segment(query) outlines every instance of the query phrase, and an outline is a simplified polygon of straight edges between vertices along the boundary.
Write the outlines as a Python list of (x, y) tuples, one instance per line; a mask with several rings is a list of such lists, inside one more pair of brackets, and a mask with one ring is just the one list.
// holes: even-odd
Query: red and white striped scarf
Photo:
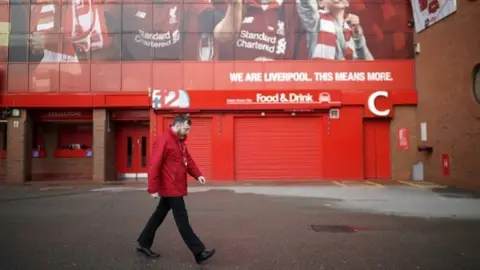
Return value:
[[(102, 7), (102, 5), (95, 4), (92, 0), (74, 0), (72, 4), (62, 4), (63, 0), (57, 0), (57, 2), (40, 3), (35, 6), (32, 11), (32, 15), (31, 26), (32, 32), (41, 32), (45, 33), (46, 45), (45, 50), (47, 58), (44, 61), (64, 62), (77, 61), (76, 51), (87, 52), (99, 49), (105, 47), (111, 42), (107, 34), (106, 23)], [(61, 32), (61, 38), (58, 37)]]
[[(335, 27), (335, 20), (330, 14), (320, 13), (320, 26), (317, 43), (314, 50), (313, 54), (312, 59), (325, 60), (335, 60), (337, 40), (337, 35)], [(346, 60), (352, 60), (355, 47), (352, 37), (352, 31), (349, 26), (345, 21), (343, 24), (343, 33), (345, 40), (345, 48), (343, 48), (343, 54)]]
[[(76, 64), (79, 60), (76, 52), (88, 52), (100, 49), (107, 46), (111, 41), (107, 35), (106, 22), (103, 9), (101, 4), (96, 4), (90, 0), (73, 0), (71, 4), (66, 4), (61, 0), (54, 2), (50, 0), (42, 0), (32, 8), (31, 32), (44, 32), (45, 44), (42, 61), (36, 68), (31, 77), (31, 87), (38, 92), (49, 92), (62, 91), (59, 87), (68, 87), (73, 89), (79, 84), (79, 81), (86, 79), (82, 75), (89, 72), (88, 68), (84, 69), (85, 65)], [(61, 65), (60, 71), (58, 65), (51, 63), (57, 63), (59, 62), (69, 62), (74, 64)]]

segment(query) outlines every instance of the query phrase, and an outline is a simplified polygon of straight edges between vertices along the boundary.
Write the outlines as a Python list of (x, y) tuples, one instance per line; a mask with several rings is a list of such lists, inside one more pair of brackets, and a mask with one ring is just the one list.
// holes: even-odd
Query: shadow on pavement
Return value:
[(463, 198), (476, 199), (480, 199), (480, 193), (466, 190), (450, 186), (449, 186), (445, 188), (433, 188), (432, 191), (444, 197), (453, 198)]

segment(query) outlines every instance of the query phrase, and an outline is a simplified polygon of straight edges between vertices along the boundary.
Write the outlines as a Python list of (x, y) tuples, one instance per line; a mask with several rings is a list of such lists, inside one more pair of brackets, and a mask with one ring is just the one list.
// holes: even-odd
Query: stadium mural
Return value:
[(412, 16), (410, 2), (395, 0), (213, 0), (37, 0), (5, 0), (0, 5), (0, 64), (6, 71), (4, 88), (9, 92), (136, 92), (150, 89), (217, 90), (307, 90), (312, 89), (335, 90), (414, 90), (413, 49), (413, 31), (407, 25)]

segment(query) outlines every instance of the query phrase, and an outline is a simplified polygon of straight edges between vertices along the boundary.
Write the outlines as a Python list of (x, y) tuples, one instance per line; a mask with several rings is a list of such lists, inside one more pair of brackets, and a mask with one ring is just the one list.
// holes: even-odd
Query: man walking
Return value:
[(173, 123), (168, 131), (164, 132), (157, 140), (154, 145), (151, 163), (148, 174), (148, 193), (155, 198), (161, 197), (158, 205), (146, 225), (138, 239), (138, 244), (137, 251), (142, 253), (151, 258), (159, 257), (160, 255), (152, 251), (151, 248), (157, 230), (164, 220), (171, 208), (175, 221), (182, 238), (193, 254), (197, 263), (202, 263), (211, 257), (215, 253), (215, 249), (206, 249), (204, 245), (193, 231), (190, 225), (188, 215), (183, 197), (187, 195), (187, 173), (189, 174), (202, 184), (206, 182), (200, 171), (191, 157), (185, 144), (186, 139), (191, 127), (191, 120), (186, 116), (179, 115), (174, 118)]

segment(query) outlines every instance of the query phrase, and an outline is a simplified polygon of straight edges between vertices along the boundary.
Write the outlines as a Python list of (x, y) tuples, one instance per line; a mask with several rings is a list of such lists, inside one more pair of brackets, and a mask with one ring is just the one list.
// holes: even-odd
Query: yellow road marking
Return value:
[(370, 185), (372, 185), (378, 188), (381, 188), (386, 187), (384, 185), (377, 183), (369, 181), (366, 181), (364, 182)]
[(384, 186), (380, 184), (368, 181), (361, 182), (363, 181), (356, 182), (352, 182), (349, 184), (344, 183), (339, 181), (333, 181), (333, 183), (339, 186), (344, 187), (356, 187), (367, 186), (379, 188), (383, 188)]
[(439, 185), (433, 184), (415, 184), (411, 182), (407, 181), (398, 180), (398, 182), (403, 184), (419, 188), (445, 188), (446, 186)]

